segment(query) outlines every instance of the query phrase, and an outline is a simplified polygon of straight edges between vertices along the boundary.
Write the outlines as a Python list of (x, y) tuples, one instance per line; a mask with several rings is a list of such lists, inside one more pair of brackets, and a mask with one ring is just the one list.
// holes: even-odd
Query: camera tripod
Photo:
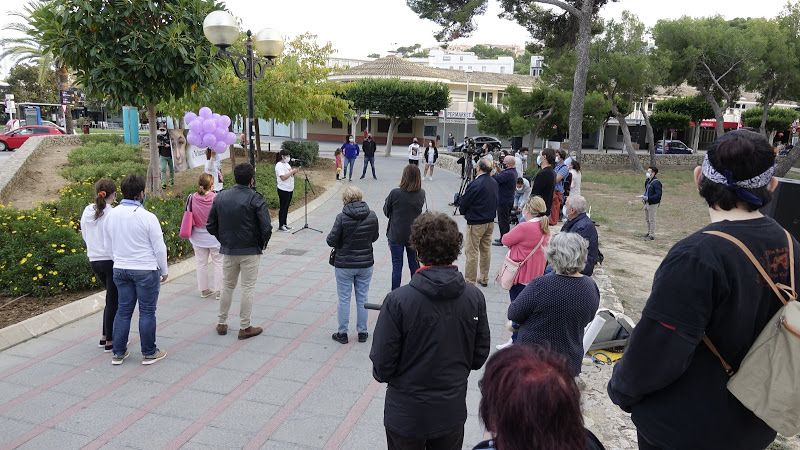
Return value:
[(461, 198), (463, 195), (467, 186), (474, 180), (474, 164), (471, 153), (464, 153), (464, 172), (459, 190), (453, 203), (454, 208), (453, 215), (458, 215)]
[(298, 233), (304, 230), (311, 230), (322, 234), (322, 230), (316, 229), (309, 226), (308, 221), (308, 212), (307, 208), (308, 204), (307, 198), (308, 190), (311, 189), (312, 193), (316, 194), (311, 183), (306, 171), (301, 163), (300, 167), (303, 174), (304, 180), (304, 226), (297, 230), (292, 233), (293, 235)]

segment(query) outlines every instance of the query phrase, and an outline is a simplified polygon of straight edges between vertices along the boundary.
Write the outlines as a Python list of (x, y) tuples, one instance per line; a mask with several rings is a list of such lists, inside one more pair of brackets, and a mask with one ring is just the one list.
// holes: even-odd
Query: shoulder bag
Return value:
[(179, 236), (183, 239), (189, 239), (191, 235), (193, 226), (192, 203), (193, 195), (195, 194), (190, 194), (187, 199), (184, 214), (181, 223), (180, 227)]
[(510, 256), (510, 249), (496, 276), (495, 280), (503, 289), (510, 290), (516, 282), (518, 270), (539, 249), (543, 242), (545, 236), (542, 236), (539, 242), (529, 254), (525, 257), (523, 261), (519, 262), (514, 261)]
[(741, 241), (730, 235), (719, 231), (708, 231), (704, 232), (727, 240), (738, 246), (752, 263), (783, 305), (766, 325), (748, 351), (737, 371), (724, 359), (708, 337), (703, 336), (703, 342), (718, 359), (729, 377), (727, 388), (740, 402), (773, 429), (785, 436), (793, 436), (800, 433), (800, 361), (800, 305), (795, 288), (795, 272), (793, 240), (790, 234), (784, 230), (788, 239), (790, 286), (774, 282), (754, 255)]

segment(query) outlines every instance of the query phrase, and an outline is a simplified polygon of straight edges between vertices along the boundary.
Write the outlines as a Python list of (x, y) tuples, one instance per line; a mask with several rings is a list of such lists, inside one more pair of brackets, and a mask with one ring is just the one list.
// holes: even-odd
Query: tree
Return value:
[(467, 51), (475, 54), (478, 58), (485, 59), (495, 59), (502, 56), (516, 57), (513, 51), (509, 49), (500, 48), (489, 45), (477, 44), (467, 49)]
[(64, 0), (57, 2), (48, 2), (31, 15), (31, 26), (38, 41), (45, 50), (64, 62), (75, 71), (76, 78), (90, 95), (105, 95), (114, 105), (146, 105), (150, 131), (150, 162), (148, 170), (148, 192), (160, 194), (161, 188), (156, 139), (156, 106), (160, 101), (171, 98), (180, 98), (209, 79), (222, 62), (215, 57), (216, 49), (203, 37), (202, 22), (209, 12), (223, 8), (220, 4), (203, 0), (151, 0), (147, 2), (120, 2), (112, 0)]
[(380, 58), (380, 54), (378, 53), (370, 53), (370, 54), (366, 56), (369, 58)]
[(45, 71), (43, 75), (44, 79), (40, 80), (40, 68), (36, 65), (18, 64), (11, 68), (8, 76), (6, 80), (10, 88), (10, 93), (14, 95), (16, 102), (26, 102), (55, 103), (59, 102), (59, 95), (55, 75), (53, 71)]
[[(17, 64), (24, 61), (37, 64), (39, 69), (38, 76), (39, 83), (43, 84), (50, 78), (48, 72), (54, 72), (57, 82), (57, 90), (62, 91), (70, 88), (69, 71), (63, 60), (54, 57), (52, 53), (45, 50), (38, 40), (35, 29), (30, 25), (31, 16), (36, 11), (47, 6), (49, 0), (32, 0), (20, 10), (22, 11), (12, 12), (8, 16), (16, 17), (19, 21), (8, 24), (4, 29), (14, 32), (16, 36), (0, 39), (0, 48), (4, 49), (0, 54), (0, 60), (8, 58)], [(67, 133), (71, 134), (73, 130), (72, 107), (67, 105), (64, 112), (64, 116)]]
[(409, 46), (404, 46), (398, 47), (395, 51), (397, 55), (404, 58), (421, 57), (426, 57), (430, 54), (428, 49), (423, 49), (419, 43)]
[(658, 101), (655, 105), (655, 114), (672, 113), (688, 118), (683, 123), (677, 126), (668, 127), (668, 129), (682, 129), (689, 126), (689, 121), (695, 122), (691, 147), (697, 149), (699, 144), (700, 128), (703, 120), (714, 116), (714, 111), (709, 103), (701, 96), (693, 96), (691, 97), (672, 97)]
[(397, 79), (364, 79), (353, 83), (346, 88), (346, 97), (351, 103), (353, 109), (357, 111), (378, 111), (390, 119), (385, 155), (390, 157), (393, 138), (401, 121), (411, 119), (422, 113), (437, 112), (449, 107), (449, 89), (445, 84), (419, 81), (405, 81)]
[[(571, 101), (569, 121), (570, 149), (580, 155), (582, 146), (583, 122), (590, 45), (593, 28), (593, 22), (602, 6), (609, 0), (501, 0), (503, 16), (516, 21), (530, 31), (534, 39), (544, 41), (545, 45), (552, 44), (559, 47), (570, 46), (575, 48), (576, 62), (572, 90), (574, 94)], [(475, 30), (474, 17), (485, 13), (488, 0), (407, 0), (408, 6), (421, 17), (433, 21), (443, 28), (434, 36), (439, 40), (449, 41), (461, 37), (467, 36)], [(551, 5), (557, 7), (562, 13), (543, 8), (540, 5)]]
[(740, 20), (727, 21), (719, 16), (695, 19), (686, 16), (676, 20), (660, 20), (654, 28), (653, 33), (656, 46), (662, 51), (666, 52), (671, 63), (666, 76), (667, 83), (678, 86), (685, 82), (697, 89), (712, 108), (716, 119), (716, 132), (718, 137), (724, 135), (724, 113), (739, 97), (739, 93), (746, 80), (748, 63), (755, 55), (748, 23)]
[(768, 139), (771, 144), (774, 140), (777, 132), (785, 132), (790, 129), (794, 121), (800, 117), (800, 113), (796, 110), (785, 108), (769, 108), (766, 122), (763, 121), (764, 109), (756, 107), (745, 110), (742, 114), (741, 118), (744, 126), (753, 128), (757, 128), (763, 125), (768, 134)]

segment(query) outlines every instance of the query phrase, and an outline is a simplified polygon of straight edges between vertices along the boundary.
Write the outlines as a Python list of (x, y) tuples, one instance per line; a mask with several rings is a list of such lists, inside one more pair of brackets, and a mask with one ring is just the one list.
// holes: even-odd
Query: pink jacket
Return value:
[(202, 196), (197, 193), (192, 194), (191, 205), (193, 220), (195, 227), (205, 228), (212, 205), (216, 195), (214, 192), (209, 192)]
[(510, 256), (514, 261), (521, 262), (536, 246), (543, 237), (542, 244), (536, 251), (518, 270), (516, 284), (527, 284), (532, 280), (542, 275), (546, 266), (545, 250), (549, 241), (550, 235), (543, 235), (540, 222), (525, 222), (516, 226), (509, 232), (504, 235), (501, 242), (510, 249)]

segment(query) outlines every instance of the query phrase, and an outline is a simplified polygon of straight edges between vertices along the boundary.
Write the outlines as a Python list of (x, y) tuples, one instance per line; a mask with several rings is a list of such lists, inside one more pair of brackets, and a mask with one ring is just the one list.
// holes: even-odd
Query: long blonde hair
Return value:
[(206, 195), (212, 189), (214, 182), (213, 176), (207, 173), (204, 173), (199, 176), (197, 193), (202, 196)]
[(523, 210), (527, 210), (531, 216), (542, 218), (539, 222), (543, 234), (549, 234), (549, 225), (546, 216), (547, 207), (544, 199), (540, 196), (531, 196), (523, 207)]

